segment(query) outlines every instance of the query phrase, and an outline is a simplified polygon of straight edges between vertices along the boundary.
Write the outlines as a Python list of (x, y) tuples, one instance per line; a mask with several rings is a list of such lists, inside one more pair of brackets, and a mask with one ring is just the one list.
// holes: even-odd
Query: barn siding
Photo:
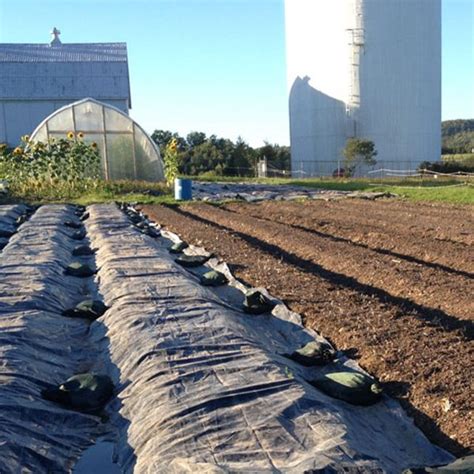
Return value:
[(100, 101), (100, 97), (123, 98), (129, 98), (129, 87), (128, 68), (126, 64), (116, 63), (17, 63), (8, 64), (0, 64), (2, 78), (0, 82), (0, 99), (43, 99), (60, 98), (76, 100), (87, 97), (97, 97)]
[[(30, 135), (39, 124), (54, 111), (75, 101), (76, 100), (64, 100), (46, 101), (38, 100), (34, 101), (24, 100), (11, 100), (1, 102), (0, 127), (0, 143), (6, 143), (12, 147), (19, 145), (21, 136), (26, 135)], [(104, 99), (99, 99), (103, 102), (113, 106), (128, 114), (128, 110), (127, 99), (112, 99), (108, 100)]]

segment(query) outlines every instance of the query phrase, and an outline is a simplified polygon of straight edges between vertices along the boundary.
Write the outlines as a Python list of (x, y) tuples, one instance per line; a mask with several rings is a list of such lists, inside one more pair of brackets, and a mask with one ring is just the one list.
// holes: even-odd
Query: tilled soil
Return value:
[(263, 286), (304, 317), (305, 324), (329, 339), (340, 349), (359, 359), (359, 363), (383, 382), (388, 393), (398, 398), (418, 425), (432, 441), (458, 455), (467, 454), (474, 446), (474, 425), (472, 401), (473, 358), (474, 280), (473, 245), (474, 213), (472, 207), (408, 203), (401, 201), (380, 201), (344, 200), (328, 202), (266, 202), (258, 204), (229, 204), (219, 207), (207, 204), (184, 205), (180, 207), (148, 206), (143, 210), (153, 219), (191, 243), (205, 247), (229, 263), (236, 277), (254, 286)]

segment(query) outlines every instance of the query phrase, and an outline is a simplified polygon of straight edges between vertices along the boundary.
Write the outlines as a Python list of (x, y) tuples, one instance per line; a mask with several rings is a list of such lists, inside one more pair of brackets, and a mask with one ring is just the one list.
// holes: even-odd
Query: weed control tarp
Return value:
[(390, 195), (388, 193), (374, 192), (357, 192), (317, 189), (314, 187), (308, 187), (297, 185), (279, 185), (248, 183), (229, 183), (207, 182), (193, 182), (192, 189), (193, 198), (196, 200), (211, 201), (241, 200), (249, 202), (257, 202), (267, 200), (283, 200), (316, 199), (329, 200), (354, 197), (368, 199), (376, 199)]
[(67, 236), (74, 231), (62, 225), (65, 220), (73, 218), (72, 208), (65, 206), (42, 206), (10, 239), (0, 256), (0, 470), (1, 474), (67, 472), (81, 453), (103, 429), (99, 418), (65, 409), (41, 398), (41, 390), (52, 384), (60, 383), (76, 372), (87, 371), (96, 360), (95, 349), (88, 344), (88, 324), (83, 321), (61, 317), (62, 310), (77, 303), (83, 293), (93, 292), (93, 279), (81, 280), (63, 275), (64, 268), (71, 259), (71, 251), (76, 243)]
[(10, 205), (0, 205), (0, 227), (9, 226), (15, 227), (14, 223), (16, 219), (26, 211), (26, 206), (21, 204), (14, 204)]
[[(396, 402), (385, 397), (382, 402), (370, 407), (356, 407), (329, 397), (305, 381), (329, 368), (304, 368), (282, 356), (316, 337), (315, 333), (303, 329), (295, 315), (278, 304), (273, 315), (247, 316), (232, 301), (219, 298), (214, 290), (199, 285), (198, 278), (176, 264), (166, 248), (169, 243), (162, 238), (153, 239), (140, 233), (114, 205), (96, 205), (89, 208), (90, 216), (86, 224), (93, 247), (97, 248), (98, 283), (105, 302), (111, 308), (91, 326), (91, 339), (102, 353), (109, 350), (111, 359), (110, 371), (118, 388), (117, 398), (109, 404), (111, 420), (118, 432), (116, 447), (117, 460), (124, 472), (149, 473), (302, 472), (325, 468), (327, 472), (343, 472), (344, 467), (354, 472), (400, 472), (404, 467), (441, 464), (451, 460), (451, 456), (429, 443)], [(336, 363), (338, 368), (358, 368), (353, 362), (343, 358)]]
[(16, 219), (20, 217), (26, 210), (26, 207), (23, 205), (2, 205), (0, 208), (0, 251), (8, 242), (9, 238), (3, 235), (4, 232), (8, 233), (12, 233), (16, 231), (17, 227), (16, 223)]

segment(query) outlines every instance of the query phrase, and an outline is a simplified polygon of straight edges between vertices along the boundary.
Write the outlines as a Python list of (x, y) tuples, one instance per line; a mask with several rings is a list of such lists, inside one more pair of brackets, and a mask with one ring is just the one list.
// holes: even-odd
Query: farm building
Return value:
[(53, 38), (49, 44), (0, 44), (0, 143), (6, 143), (10, 146), (17, 146), (22, 135), (29, 134), (37, 127), (39, 123), (56, 110), (79, 100), (89, 97), (113, 106), (127, 114), (131, 106), (131, 101), (126, 43), (109, 43), (63, 44), (58, 37), (60, 33), (55, 27), (52, 32)]
[(441, 141), (441, 0), (285, 0), (288, 86), (289, 90), (292, 172), (304, 176), (332, 174), (342, 159), (342, 151), (348, 138), (354, 137), (372, 140), (378, 152), (378, 166), (404, 170), (415, 169), (422, 161), (434, 161), (440, 158)]

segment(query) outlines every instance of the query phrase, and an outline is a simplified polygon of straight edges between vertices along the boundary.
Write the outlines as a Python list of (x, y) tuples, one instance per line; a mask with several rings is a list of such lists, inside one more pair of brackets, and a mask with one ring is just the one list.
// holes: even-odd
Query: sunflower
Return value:
[(96, 142), (92, 142), (91, 145), (91, 146), (93, 149), (97, 149), (97, 145), (98, 146)]
[(21, 147), (17, 147), (13, 150), (13, 154), (19, 156), (23, 154), (23, 149)]
[(77, 135), (78, 138), (82, 140), (84, 138), (84, 134), (83, 132), (79, 132)]
[(71, 131), (67, 133), (67, 138), (71, 140), (74, 139), (75, 135), (74, 132)]
[(25, 135), (21, 137), (21, 141), (25, 143), (28, 143), (30, 139), (29, 135)]
[(178, 141), (174, 138), (168, 143), (167, 148), (172, 151), (176, 151), (177, 149)]

